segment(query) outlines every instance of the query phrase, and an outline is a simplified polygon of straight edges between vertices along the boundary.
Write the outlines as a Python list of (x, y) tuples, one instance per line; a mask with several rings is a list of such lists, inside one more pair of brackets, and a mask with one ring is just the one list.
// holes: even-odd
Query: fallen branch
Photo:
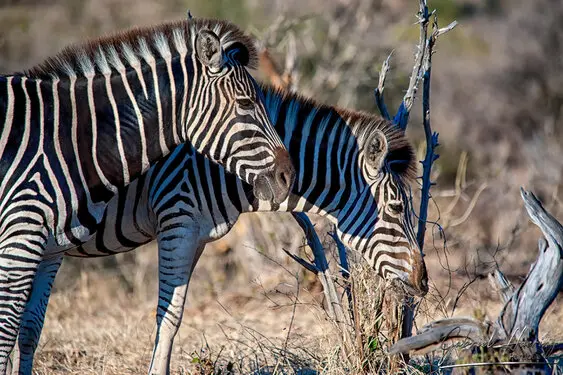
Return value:
[(487, 332), (486, 328), (482, 323), (471, 318), (452, 318), (435, 321), (422, 327), (416, 335), (402, 339), (395, 343), (389, 350), (389, 354), (407, 353), (410, 351), (422, 351), (426, 352), (443, 343), (449, 341), (456, 339), (467, 339), (473, 342), (485, 342)]
[[(534, 193), (521, 189), (521, 195), (530, 218), (541, 230), (545, 238), (540, 238), (538, 258), (531, 268), (523, 283), (515, 290), (511, 284), (498, 269), (488, 277), (505, 304), (496, 322), (492, 324), (483, 323), (467, 318), (450, 318), (431, 323), (420, 330), (416, 336), (400, 340), (391, 347), (390, 353), (406, 353), (410, 351), (432, 348), (432, 346), (461, 338), (469, 339), (474, 345), (495, 345), (518, 344), (531, 345), (533, 352), (538, 355), (544, 351), (538, 341), (539, 325), (547, 309), (552, 303), (563, 286), (563, 226), (551, 215), (547, 212)], [(549, 345), (550, 350), (561, 350), (561, 344)]]

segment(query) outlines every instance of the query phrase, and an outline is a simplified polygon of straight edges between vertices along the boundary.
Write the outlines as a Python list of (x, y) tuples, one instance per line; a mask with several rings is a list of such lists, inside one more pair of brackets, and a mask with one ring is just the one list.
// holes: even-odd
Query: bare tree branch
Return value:
[(391, 58), (393, 52), (392, 51), (384, 61), (381, 68), (379, 77), (378, 86), (374, 91), (375, 98), (376, 104), (382, 116), (387, 120), (391, 120), (387, 107), (384, 101), (384, 92), (386, 76), (390, 68), (389, 62)]
[(433, 322), (425, 326), (419, 331), (417, 335), (400, 340), (391, 347), (389, 351), (390, 354), (406, 353), (412, 351), (426, 352), (433, 349), (438, 345), (446, 341), (450, 341), (454, 339), (468, 339), (474, 342), (484, 342), (486, 338), (486, 329), (481, 323), (471, 318), (450, 318)]
[(563, 226), (551, 215), (546, 211), (541, 203), (532, 192), (521, 189), (521, 193), (527, 212), (531, 219), (541, 230), (545, 238), (540, 238), (538, 245), (539, 249), (539, 255), (536, 261), (532, 266), (525, 280), (505, 305), (498, 319), (498, 324), (508, 339), (517, 338), (521, 340), (535, 342), (538, 338), (539, 324), (546, 310), (551, 304), (563, 286)]
[[(430, 120), (430, 93), (431, 71), (431, 62), (434, 46), (438, 37), (455, 27), (457, 23), (456, 21), (452, 22), (448, 27), (441, 29), (438, 28), (437, 17), (434, 13), (433, 31), (430, 37), (425, 41), (425, 53), (422, 54), (423, 67), (423, 95), (422, 100), (423, 120), (423, 124), (426, 140), (426, 153), (425, 158), (422, 162), (423, 167), (423, 171), (421, 193), (421, 200), (419, 210), (418, 220), (417, 241), (422, 251), (423, 248), (426, 229), (427, 214), (430, 197), (430, 189), (433, 184), (431, 181), (431, 172), (433, 163), (440, 157), (434, 152), (438, 144), (438, 133), (432, 131)], [(427, 34), (427, 24), (429, 15), (425, 0), (420, 0), (420, 7), (419, 16), (421, 20), (421, 37)], [(408, 91), (403, 102), (408, 105), (407, 99)], [(411, 82), (413, 78), (411, 75)]]
[(415, 63), (411, 74), (408, 88), (404, 96), (403, 101), (395, 117), (394, 122), (399, 125), (400, 128), (406, 130), (409, 114), (412, 107), (421, 76), (421, 70), (425, 55), (427, 52), (426, 48), (427, 44), (427, 28), (429, 21), (430, 14), (427, 5), (427, 0), (419, 0), (419, 11), (417, 15), (417, 22), (420, 26), (419, 42), (417, 46), (417, 50), (415, 56)]
[(503, 273), (500, 270), (496, 269), (492, 273), (487, 276), (491, 285), (499, 294), (503, 303), (507, 303), (511, 298), (515, 291), (515, 289), (511, 282), (507, 280)]
[[(509, 343), (515, 342), (536, 344), (535, 351), (540, 352), (542, 347), (537, 341), (540, 322), (546, 310), (551, 304), (563, 286), (563, 226), (551, 215), (546, 211), (541, 203), (534, 194), (522, 189), (521, 194), (526, 209), (531, 219), (542, 231), (545, 238), (539, 240), (539, 252), (537, 260), (532, 266), (525, 280), (515, 292), (512, 285), (498, 269), (488, 278), (495, 286), (505, 304), (496, 322), (492, 325), (465, 318), (450, 318), (434, 322), (424, 327), (416, 336), (400, 340), (390, 348), (390, 353), (403, 353), (413, 350), (420, 350), (452, 339), (464, 337), (469, 339), (478, 345)], [(556, 344), (551, 347), (557, 349), (562, 346)]]
[(350, 330), (351, 326), (350, 316), (345, 312), (335, 286), (333, 277), (326, 258), (324, 248), (314, 230), (314, 226), (305, 213), (293, 213), (294, 217), (305, 233), (307, 242), (313, 253), (315, 266), (318, 271), (318, 275), (321, 282), (327, 303), (327, 310), (330, 316), (334, 319), (337, 326), (343, 335), (339, 337), (343, 339), (342, 346), (345, 356), (347, 351), (347, 347), (352, 343)]

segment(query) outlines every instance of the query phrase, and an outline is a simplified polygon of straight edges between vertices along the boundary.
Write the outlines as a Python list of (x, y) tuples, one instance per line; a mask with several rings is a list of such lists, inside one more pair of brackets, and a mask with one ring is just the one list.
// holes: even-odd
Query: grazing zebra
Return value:
[[(278, 133), (288, 149), (297, 172), (297, 177), (289, 198), (279, 205), (256, 200), (250, 187), (235, 176), (203, 157), (187, 144), (181, 145), (141, 177), (119, 193), (109, 204), (95, 237), (80, 247), (68, 251), (66, 255), (86, 257), (111, 255), (130, 250), (157, 238), (159, 251), (159, 296), (157, 312), (157, 335), (149, 374), (168, 374), (173, 339), (181, 322), (189, 279), (206, 243), (224, 236), (235, 223), (240, 213), (254, 211), (282, 211), (305, 212), (324, 215), (336, 224), (339, 237), (349, 247), (362, 253), (369, 263), (384, 277), (397, 280), (415, 295), (427, 292), (427, 275), (421, 252), (416, 242), (409, 212), (408, 184), (414, 173), (414, 154), (402, 131), (380, 117), (321, 105), (293, 94), (281, 92), (263, 86), (266, 106)], [(40, 266), (41, 281), (35, 284), (25, 315), (25, 330), (20, 333), (19, 344), (26, 356), (21, 362), (31, 363), (33, 350), (37, 345), (52, 284), (62, 260), (62, 255), (42, 262)]]
[[(119, 190), (144, 173), (157, 161), (183, 142), (190, 141), (197, 150), (253, 186), (259, 198), (277, 204), (286, 198), (294, 178), (290, 157), (270, 122), (260, 89), (246, 69), (258, 60), (253, 41), (232, 24), (213, 20), (185, 20), (154, 27), (134, 30), (67, 49), (40, 65), (25, 72), (0, 77), (0, 250), (0, 375), (5, 373), (36, 272), (42, 261), (87, 241), (99, 227), (108, 202)], [(34, 284), (45, 282), (41, 270)], [(22, 367), (21, 373), (31, 373), (31, 367)]]

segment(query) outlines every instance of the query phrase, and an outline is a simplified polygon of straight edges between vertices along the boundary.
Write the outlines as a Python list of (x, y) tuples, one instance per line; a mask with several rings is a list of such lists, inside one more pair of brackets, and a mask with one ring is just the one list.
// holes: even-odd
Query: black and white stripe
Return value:
[[(257, 185), (267, 181), (272, 189), (261, 193), (275, 202), (284, 199), (289, 192), (293, 173), (288, 154), (269, 120), (259, 88), (246, 69), (257, 59), (252, 40), (231, 24), (210, 20), (189, 20), (132, 31), (65, 50), (61, 54), (26, 72), (0, 77), (0, 271), (0, 375), (6, 372), (9, 356), (20, 327), (20, 319), (29, 296), (37, 269), (45, 270), (41, 262), (87, 241), (100, 226), (108, 202), (118, 191), (143, 174), (157, 161), (183, 142), (190, 141), (199, 152), (220, 163), (248, 183)], [(31, 360), (20, 369), (21, 373), (31, 373)], [(39, 275), (35, 282), (47, 286), (44, 275)], [(23, 346), (22, 355), (32, 355), (33, 349)]]
[[(402, 132), (378, 117), (340, 110), (316, 104), (306, 99), (264, 88), (267, 108), (277, 131), (290, 153), (297, 172), (296, 182), (288, 199), (279, 205), (256, 200), (249, 185), (203, 157), (188, 145), (180, 146), (110, 202), (96, 235), (91, 241), (66, 253), (73, 256), (105, 256), (131, 250), (154, 239), (158, 239), (160, 283), (157, 316), (157, 338), (150, 373), (166, 373), (169, 365), (172, 341), (182, 318), (186, 292), (191, 273), (205, 244), (226, 234), (243, 211), (298, 211), (322, 214), (337, 224), (339, 237), (351, 248), (361, 252), (383, 277), (400, 280), (418, 292), (425, 292), (426, 275), (421, 255), (415, 240), (408, 205), (408, 183), (412, 175), (414, 155)], [(44, 312), (49, 293), (46, 289), (50, 282), (34, 286), (33, 297), (26, 310), (27, 324), (32, 327), (20, 341), (20, 345), (36, 346)], [(374, 135), (381, 136), (380, 148), (370, 154), (370, 141)], [(366, 157), (380, 157), (382, 164), (377, 168), (366, 165)], [(50, 261), (51, 277), (55, 277), (60, 258)]]

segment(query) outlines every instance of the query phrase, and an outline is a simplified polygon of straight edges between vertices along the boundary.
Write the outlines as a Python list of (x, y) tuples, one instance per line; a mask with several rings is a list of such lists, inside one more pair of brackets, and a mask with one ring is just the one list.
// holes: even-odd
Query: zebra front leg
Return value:
[(20, 371), (15, 374), (32, 374), (33, 360), (34, 354), (38, 344), (43, 326), (46, 310), (54, 281), (63, 259), (64, 254), (62, 253), (56, 256), (47, 258), (42, 261), (39, 266), (33, 284), (32, 291), (24, 311), (18, 337), (18, 342), (19, 356), (14, 356), (13, 368)]
[[(17, 243), (17, 246), (5, 246), (0, 249), (0, 375), (4, 375), (8, 369), (9, 361), (9, 356), (14, 346), (19, 331), (21, 318), (28, 300), (37, 268), (44, 251), (45, 236), (38, 235), (38, 238), (27, 237), (21, 240), (12, 238), (9, 239), (11, 243)], [(35, 232), (30, 228), (26, 228), (25, 233), (38, 233), (43, 234), (41, 230)]]
[[(170, 373), (169, 369), (173, 342), (175, 336), (181, 323), (182, 319), (188, 286), (192, 271), (205, 245), (198, 245), (196, 235), (190, 237), (158, 235), (159, 253), (159, 297), (157, 311), (157, 331), (154, 349), (149, 371), (151, 375), (166, 375)], [(175, 237), (171, 241), (170, 237)], [(176, 246), (171, 245), (175, 242)]]

